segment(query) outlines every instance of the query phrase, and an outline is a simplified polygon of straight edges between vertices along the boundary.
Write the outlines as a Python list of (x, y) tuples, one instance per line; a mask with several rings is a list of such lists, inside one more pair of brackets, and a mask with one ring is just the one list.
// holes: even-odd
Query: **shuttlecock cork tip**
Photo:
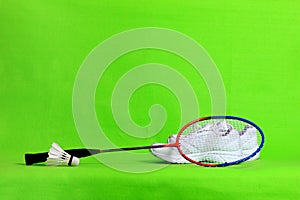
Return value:
[(78, 166), (80, 162), (79, 158), (75, 157), (76, 156), (71, 156), (69, 164), (71, 166)]

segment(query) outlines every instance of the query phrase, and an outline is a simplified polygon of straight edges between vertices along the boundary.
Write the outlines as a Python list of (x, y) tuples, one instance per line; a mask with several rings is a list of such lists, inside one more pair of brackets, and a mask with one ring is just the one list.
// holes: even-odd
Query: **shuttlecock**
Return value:
[(70, 166), (79, 165), (80, 160), (76, 157), (69, 154), (62, 149), (58, 144), (54, 143), (52, 143), (52, 148), (51, 146), (50, 150), (48, 154), (48, 157), (46, 161), (46, 165), (49, 166), (53, 166), (66, 165)]

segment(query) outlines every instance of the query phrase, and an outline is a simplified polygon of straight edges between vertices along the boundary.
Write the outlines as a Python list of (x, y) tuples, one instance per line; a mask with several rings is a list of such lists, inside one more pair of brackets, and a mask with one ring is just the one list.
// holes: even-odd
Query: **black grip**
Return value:
[(25, 154), (25, 161), (26, 165), (31, 165), (37, 163), (44, 162), (46, 161), (48, 156), (48, 152), (45, 152), (43, 153), (29, 154)]
[[(44, 162), (46, 161), (48, 156), (48, 152), (42, 152), (44, 153), (29, 154), (25, 154), (25, 161), (26, 165), (31, 165), (37, 163)], [(78, 158), (85, 157), (100, 153), (100, 150), (94, 149), (68, 149), (70, 150), (65, 150), (67, 153)]]

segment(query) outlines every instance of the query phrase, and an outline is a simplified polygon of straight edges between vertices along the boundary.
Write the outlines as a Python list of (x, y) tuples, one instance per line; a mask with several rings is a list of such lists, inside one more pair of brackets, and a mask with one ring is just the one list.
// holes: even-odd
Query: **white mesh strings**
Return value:
[[(209, 120), (206, 120), (195, 123), (186, 128), (179, 138), (180, 149), (181, 149), (183, 153), (193, 160), (205, 162), (210, 163), (222, 163), (235, 161), (244, 157), (245, 157), (243, 150), (245, 149), (244, 144), (246, 142), (250, 139), (253, 143), (249, 145), (257, 147), (256, 129), (250, 125), (244, 122), (238, 120), (228, 119), (213, 119)], [(253, 129), (252, 133), (248, 134), (250, 129)]]

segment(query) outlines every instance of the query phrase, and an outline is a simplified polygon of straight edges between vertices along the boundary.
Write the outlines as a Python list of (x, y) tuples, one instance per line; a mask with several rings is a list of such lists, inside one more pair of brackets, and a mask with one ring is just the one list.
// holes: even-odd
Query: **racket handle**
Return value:
[(46, 161), (48, 156), (48, 152), (45, 152), (43, 153), (29, 154), (25, 154), (25, 161), (26, 165), (31, 165), (37, 163), (44, 162)]
[[(26, 165), (31, 165), (37, 163), (44, 162), (47, 160), (48, 156), (48, 152), (42, 152), (44, 153), (29, 154), (25, 154), (25, 161)], [(67, 153), (78, 158), (85, 157), (100, 153), (100, 150), (94, 149), (72, 149), (68, 150), (65, 150)]]

